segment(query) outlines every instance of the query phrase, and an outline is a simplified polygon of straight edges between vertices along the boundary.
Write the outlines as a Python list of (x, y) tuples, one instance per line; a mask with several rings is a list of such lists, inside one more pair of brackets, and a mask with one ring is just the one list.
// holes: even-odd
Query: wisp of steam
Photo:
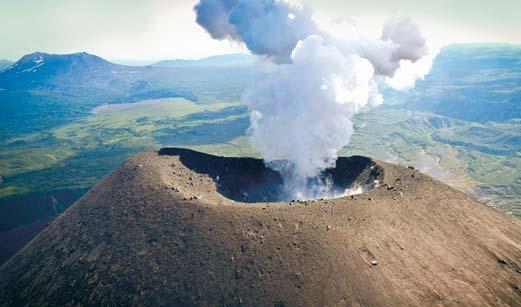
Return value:
[(384, 101), (378, 90), (378, 84), (384, 82), (389, 86), (400, 90), (413, 86), (416, 79), (424, 77), (430, 69), (433, 57), (428, 48), (426, 39), (417, 25), (408, 18), (394, 18), (385, 22), (379, 39), (370, 39), (354, 33), (332, 33), (321, 29), (313, 19), (310, 8), (277, 0), (201, 0), (195, 7), (198, 22), (214, 39), (228, 39), (244, 43), (251, 52), (270, 61), (274, 66), (269, 73), (255, 83), (243, 96), (243, 101), (249, 106), (251, 126), (249, 131), (252, 143), (268, 165), (281, 173), (288, 198), (298, 199), (321, 198), (338, 196), (332, 189), (331, 180), (323, 177), (323, 171), (335, 165), (339, 150), (349, 144), (353, 130), (353, 118), (356, 114), (368, 111)]

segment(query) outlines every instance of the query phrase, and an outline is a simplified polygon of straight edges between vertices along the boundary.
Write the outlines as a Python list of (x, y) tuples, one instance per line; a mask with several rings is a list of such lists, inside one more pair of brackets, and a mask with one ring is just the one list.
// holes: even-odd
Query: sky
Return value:
[[(71, 53), (85, 51), (117, 62), (142, 64), (165, 59), (195, 59), (217, 54), (236, 53), (247, 53), (246, 48), (237, 43), (212, 40), (208, 34), (196, 24), (193, 7), (197, 1), (187, 0), (0, 0), (0, 59), (16, 60), (26, 54), (38, 51), (53, 53)], [(337, 18), (347, 18), (356, 22), (358, 30), (370, 36), (379, 36), (381, 26), (387, 18), (398, 16), (410, 17), (420, 25), (434, 46), (440, 46), (453, 43), (485, 42), (521, 44), (521, 0), (515, 0), (377, 0), (305, 0), (305, 4), (312, 8), (318, 22), (326, 27)]]

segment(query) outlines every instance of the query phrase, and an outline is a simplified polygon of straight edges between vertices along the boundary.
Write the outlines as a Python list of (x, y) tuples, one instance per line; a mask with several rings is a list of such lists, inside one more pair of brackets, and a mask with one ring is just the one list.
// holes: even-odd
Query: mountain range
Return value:
[[(198, 60), (165, 60), (146, 66), (130, 66), (114, 64), (97, 56), (82, 52), (73, 54), (60, 55), (38, 52), (24, 56), (17, 63), (0, 62), (0, 72), (3, 66), (7, 69), (0, 73), (0, 90), (50, 90), (68, 95), (91, 96), (97, 100), (102, 99), (107, 102), (148, 98), (183, 97), (197, 102), (193, 87), (183, 87), (181, 79), (191, 79), (194, 74), (204, 82), (204, 78), (227, 79), (258, 69), (254, 56), (243, 54), (234, 54), (214, 56)], [(514, 45), (480, 44), (469, 44), (465, 45), (451, 45), (442, 49), (431, 72), (425, 79), (418, 82), (415, 88), (405, 93), (390, 91), (386, 95), (392, 100), (407, 101), (409, 108), (429, 111), (459, 119), (475, 121), (483, 123), (490, 120), (502, 122), (521, 117), (521, 92), (515, 89), (521, 88), (521, 47)], [(513, 90), (504, 90), (506, 85)], [(245, 80), (251, 81), (252, 74)]]
[(97, 56), (83, 52), (79, 53), (62, 55), (58, 54), (50, 54), (39, 52), (35, 52), (24, 56), (19, 60), (0, 74), (0, 87), (7, 90), (47, 89), (56, 90), (64, 90), (82, 88), (88, 88), (105, 91), (112, 90), (119, 88), (123, 90), (132, 90), (143, 85), (138, 82), (143, 78), (144, 73), (149, 78), (149, 72), (156, 72), (160, 69), (145, 67), (137, 67), (114, 64)]
[[(71, 54), (52, 54), (37, 52), (24, 56), (15, 63), (5, 63), (6, 69), (0, 73), (0, 88), (7, 90), (19, 90), (42, 89), (71, 92), (71, 90), (77, 93), (78, 89), (89, 92), (95, 91), (104, 93), (109, 98), (113, 96), (120, 97), (131, 97), (135, 95), (142, 97), (154, 98), (178, 96), (184, 97), (189, 94), (185, 92), (178, 95), (172, 92), (171, 83), (172, 75), (179, 73), (185, 74), (189, 71), (179, 69), (195, 69), (199, 68), (212, 69), (224, 69), (229, 68), (240, 69), (254, 64), (253, 56), (241, 54), (222, 55), (210, 57), (199, 60), (181, 60), (161, 61), (155, 64), (147, 66), (131, 66), (115, 64), (95, 55), (84, 52)], [(167, 91), (164, 93), (152, 93), (153, 91)]]
[(256, 60), (254, 56), (245, 54), (228, 54), (222, 55), (213, 56), (197, 60), (188, 60), (180, 59), (159, 61), (151, 66), (166, 67), (184, 67), (188, 66), (193, 67), (211, 67), (232, 66), (251, 65), (255, 64)]
[(234, 62), (235, 56), (224, 56), (222, 61), (217, 57), (202, 61), (219, 62), (218, 66), (187, 65), (176, 67), (144, 66), (130, 66), (114, 64), (100, 57), (85, 52), (60, 55), (37, 52), (23, 57), (0, 74), (0, 129), (5, 132), (0, 139), (13, 135), (18, 131), (32, 131), (46, 127), (55, 126), (68, 120), (89, 114), (90, 110), (99, 105), (124, 102), (133, 102), (145, 99), (154, 99), (180, 97), (194, 102), (203, 103), (219, 100), (238, 100), (241, 94), (240, 89), (246, 87), (252, 81), (256, 68), (250, 65), (227, 65), (226, 62)]

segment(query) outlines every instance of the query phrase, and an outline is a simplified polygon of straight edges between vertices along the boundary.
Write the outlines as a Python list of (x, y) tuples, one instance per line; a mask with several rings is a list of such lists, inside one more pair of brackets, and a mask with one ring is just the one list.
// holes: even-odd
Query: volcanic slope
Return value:
[(280, 193), (281, 178), (259, 160), (248, 158), (223, 158), (183, 149), (163, 149), (158, 152), (144, 152), (129, 159), (68, 209), (23, 249), (0, 268), (0, 306), (99, 305), (201, 305), (336, 306), (472, 305), (521, 305), (521, 222), (476, 202), (462, 193), (415, 170), (360, 157), (340, 158), (335, 169), (328, 170), (336, 185), (342, 188), (351, 184), (371, 185), (376, 180), (381, 183), (370, 191), (357, 195), (329, 200), (272, 202)]

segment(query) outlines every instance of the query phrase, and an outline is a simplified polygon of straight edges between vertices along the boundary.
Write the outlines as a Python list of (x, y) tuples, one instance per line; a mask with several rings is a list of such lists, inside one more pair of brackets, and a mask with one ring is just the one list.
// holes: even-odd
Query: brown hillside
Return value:
[(352, 182), (371, 183), (378, 179), (382, 184), (369, 192), (351, 197), (303, 202), (261, 202), (275, 200), (280, 190), (280, 177), (256, 159), (217, 157), (183, 149), (164, 149), (159, 152), (146, 152), (132, 157), (67, 210), (23, 249), (0, 268), (0, 306), (180, 305), (341, 306), (466, 305), (521, 305), (521, 222), (478, 203), (464, 194), (414, 170), (361, 157), (340, 158), (335, 169), (329, 171), (339, 187), (348, 187)]

